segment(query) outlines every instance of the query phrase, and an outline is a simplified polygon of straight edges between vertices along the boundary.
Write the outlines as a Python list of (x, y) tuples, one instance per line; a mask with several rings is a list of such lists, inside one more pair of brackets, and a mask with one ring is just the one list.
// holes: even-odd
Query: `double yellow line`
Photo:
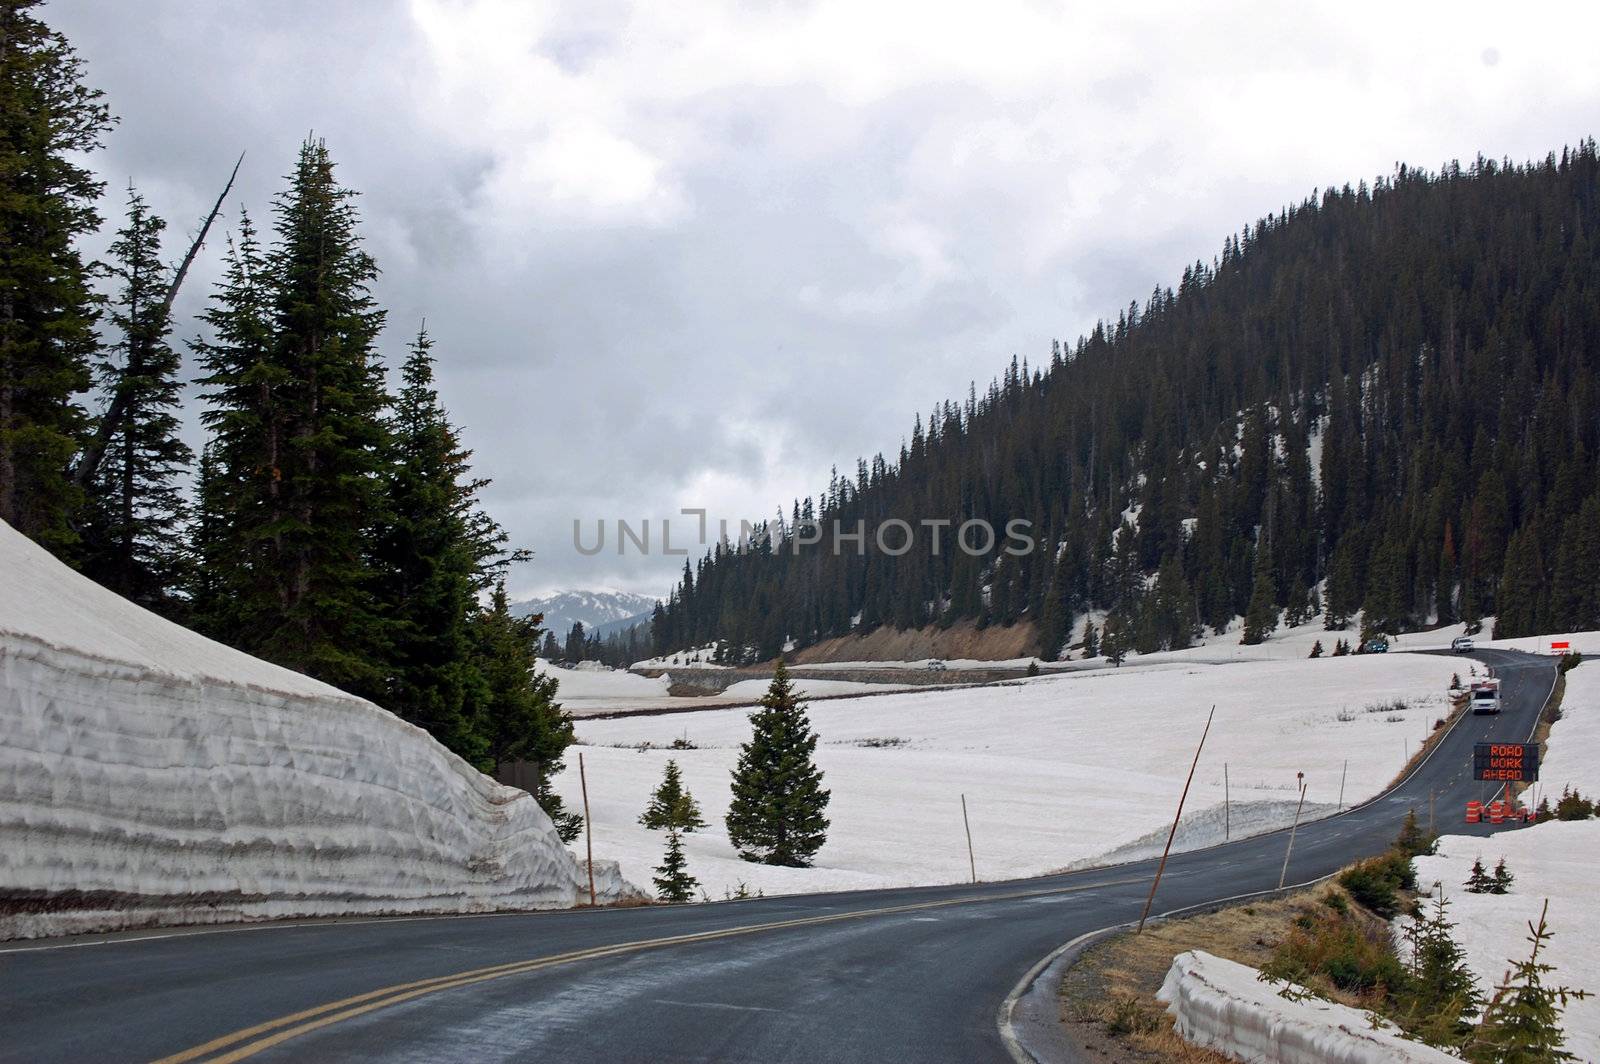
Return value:
[(431, 994), (577, 962), (766, 932), (969, 904), (995, 902), (1074, 893), (1144, 881), (1145, 876), (1076, 886), (998, 894), (979, 895), (755, 924), (712, 931), (627, 942), (504, 964), (399, 984), (340, 999), (233, 1032), (155, 1062), (159, 1064), (185, 1064), (203, 1060), (208, 1064), (225, 1064), (246, 1059), (302, 1035), (388, 1007)]

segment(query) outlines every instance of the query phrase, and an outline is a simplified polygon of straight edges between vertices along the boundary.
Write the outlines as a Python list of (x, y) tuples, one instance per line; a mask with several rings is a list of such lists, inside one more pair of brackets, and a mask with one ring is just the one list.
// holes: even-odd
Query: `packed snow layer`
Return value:
[[(149, 925), (360, 913), (471, 912), (569, 905), (587, 897), (587, 877), (531, 797), (480, 774), (420, 730), (368, 702), (196, 635), (125, 601), (65, 567), (5, 524), (0, 527), (0, 795), (0, 939)], [(632, 893), (613, 863), (596, 866), (598, 890), (608, 901)]]
[[(1600, 854), (1600, 820), (1546, 823), (1497, 832), (1486, 838), (1448, 835), (1441, 839), (1435, 855), (1414, 859), (1423, 890), (1437, 884), (1450, 903), (1449, 916), (1457, 925), (1455, 936), (1467, 951), (1468, 961), (1485, 994), (1502, 981), (1511, 961), (1526, 959), (1530, 950), (1528, 924), (1537, 921), (1547, 899), (1549, 927), (1555, 933), (1541, 959), (1557, 968), (1545, 981), (1600, 992), (1600, 923), (1594, 919), (1596, 854)], [(1551, 728), (1547, 758), (1541, 767), (1541, 789), (1554, 800), (1569, 783), (1587, 796), (1600, 794), (1600, 663), (1587, 663), (1568, 673), (1562, 719)], [(1600, 1060), (1600, 996), (1569, 1003), (1563, 1023), (1569, 1052), (1586, 1061)], [(1475, 858), (1491, 869), (1503, 857), (1515, 880), (1506, 895), (1472, 894), (1462, 889)]]
[[(1351, 805), (1384, 789), (1446, 710), (1445, 690), (1459, 662), (1443, 657), (1391, 654), (1333, 659), (1246, 662), (1222, 665), (1169, 664), (1044, 676), (988, 687), (929, 690), (813, 702), (808, 710), (820, 738), (817, 759), (832, 793), (830, 835), (811, 869), (774, 868), (739, 861), (722, 828), (739, 744), (749, 737), (748, 711), (723, 709), (649, 717), (579, 720), (598, 850), (619, 859), (629, 880), (646, 883), (661, 858), (665, 838), (636, 824), (668, 758), (676, 759), (710, 826), (685, 838), (689, 869), (715, 899), (739, 886), (779, 893), (960, 882), (970, 875), (960, 799), (967, 796), (978, 877), (990, 880), (1039, 874), (1098, 859), (1133, 859), (1160, 849), (1210, 706), (1218, 706), (1177, 843), (1187, 849), (1223, 840), (1225, 764), (1231, 791), (1233, 836), (1286, 826), (1294, 814), (1297, 771), (1307, 773), (1307, 817), (1337, 809), (1344, 760), (1350, 758), (1343, 803)], [(571, 757), (556, 787), (571, 802), (580, 795)]]
[(1190, 1042), (1239, 1061), (1279, 1064), (1430, 1064), (1460, 1060), (1437, 1049), (1402, 1038), (1396, 1027), (1368, 1012), (1312, 997), (1292, 1000), (1281, 995), (1287, 984), (1261, 981), (1256, 969), (1197, 950), (1176, 955), (1158, 996), (1174, 1018), (1176, 1032)]

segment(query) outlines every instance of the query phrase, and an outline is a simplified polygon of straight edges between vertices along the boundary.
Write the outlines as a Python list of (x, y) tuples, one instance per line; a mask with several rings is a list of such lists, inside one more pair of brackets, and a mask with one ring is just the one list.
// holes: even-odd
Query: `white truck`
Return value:
[(1500, 683), (1498, 679), (1491, 678), (1472, 682), (1470, 686), (1470, 698), (1473, 714), (1496, 714), (1501, 713)]

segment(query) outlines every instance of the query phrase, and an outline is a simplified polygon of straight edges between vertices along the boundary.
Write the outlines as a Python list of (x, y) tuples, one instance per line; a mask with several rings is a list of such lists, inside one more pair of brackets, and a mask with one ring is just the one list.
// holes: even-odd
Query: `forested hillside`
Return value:
[[(1104, 637), (1117, 648), (1167, 649), (1244, 615), (1247, 642), (1325, 608), (1328, 628), (1344, 627), (1361, 609), (1370, 630), (1401, 631), (1433, 622), (1496, 615), (1498, 635), (1600, 627), (1600, 503), (1594, 458), (1600, 445), (1600, 164), (1593, 139), (1528, 166), (1480, 160), (1431, 174), (1405, 167), (1374, 185), (1330, 189), (1227, 238), (1217, 259), (1185, 269), (1175, 289), (1161, 288), (1036, 367), (1015, 363), (987, 390), (919, 416), (897, 457), (876, 456), (759, 530), (751, 546), (719, 546), (690, 570), (653, 623), (658, 651), (725, 640), (730, 657), (769, 658), (784, 646), (883, 625), (1032, 622), (1047, 656), (1078, 637), (1087, 610), (1107, 610)], [(1031, 520), (1039, 549), (1008, 555), (1004, 535), (979, 558), (953, 548), (953, 528), (971, 520)], [(933, 537), (925, 521), (949, 521), (936, 555), (925, 538), (901, 554), (878, 549), (872, 530), (896, 518)], [(830, 530), (836, 520), (847, 534), (864, 522), (866, 543), (802, 545), (815, 521)]]

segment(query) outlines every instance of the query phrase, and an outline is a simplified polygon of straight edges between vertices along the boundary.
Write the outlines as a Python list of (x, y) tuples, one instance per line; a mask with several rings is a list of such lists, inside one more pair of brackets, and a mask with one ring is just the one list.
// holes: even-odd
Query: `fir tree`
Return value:
[(1094, 624), (1091, 618), (1086, 617), (1082, 634), (1082, 659), (1088, 660), (1099, 656), (1100, 652), (1099, 637)]
[(68, 474), (69, 464), (83, 432), (85, 415), (75, 396), (90, 387), (90, 357), (97, 347), (95, 301), (77, 242), (97, 229), (100, 220), (94, 206), (104, 186), (80, 161), (98, 147), (112, 120), (99, 92), (83, 84), (83, 63), (64, 37), (33, 16), (40, 0), (12, 0), (0, 6), (0, 172), (5, 175), (0, 205), (0, 520), (58, 553), (70, 556), (78, 535), (72, 526), (83, 496)]
[(656, 867), (657, 875), (653, 877), (661, 901), (674, 903), (691, 901), (699, 884), (698, 880), (688, 873), (680, 831), (674, 828), (669, 830), (666, 850), (662, 864)]
[(1130, 649), (1131, 639), (1126, 618), (1121, 612), (1114, 610), (1107, 616), (1101, 636), (1100, 650), (1106, 660), (1115, 666), (1120, 667)]
[(1259, 645), (1277, 628), (1278, 620), (1275, 583), (1264, 551), (1257, 567), (1256, 577), (1246, 615), (1240, 642), (1244, 645)]
[(1434, 901), (1431, 915), (1414, 914), (1402, 933), (1410, 952), (1406, 982), (1399, 989), (1397, 1005), (1401, 1014), (1401, 1026), (1414, 1036), (1431, 1045), (1454, 1048), (1463, 1045), (1471, 1031), (1471, 1019), (1477, 1014), (1482, 1002), (1475, 977), (1467, 965), (1466, 951), (1453, 938), (1454, 925), (1447, 917), (1448, 903), (1441, 894)]
[(1320, 639), (1314, 642), (1308, 657), (1314, 659), (1323, 657), (1324, 651), (1323, 646)]
[(1483, 1018), (1464, 1056), (1477, 1064), (1540, 1064), (1577, 1059), (1563, 1048), (1565, 1040), (1560, 1024), (1562, 1013), (1569, 1002), (1590, 996), (1586, 990), (1546, 985), (1546, 978), (1556, 969), (1538, 958), (1553, 934), (1547, 927), (1548, 901), (1544, 904), (1538, 924), (1529, 923), (1531, 950), (1528, 959), (1514, 964), (1485, 1006)]
[(178, 410), (181, 402), (180, 358), (166, 341), (171, 327), (165, 296), (171, 281), (159, 255), (164, 222), (150, 211), (142, 197), (129, 186), (127, 221), (110, 246), (112, 275), (119, 284), (110, 318), (120, 334), (99, 363), (98, 382), (108, 395), (121, 394), (124, 409), (92, 480), (84, 536), (85, 572), (102, 585), (146, 607), (168, 613), (174, 610), (173, 593), (184, 584), (186, 555), (180, 543), (188, 509), (177, 481), (193, 455), (179, 436)]
[(1509, 871), (1505, 860), (1502, 856), (1496, 864), (1492, 876), (1492, 884), (1488, 892), (1492, 894), (1501, 895), (1507, 894), (1511, 885), (1514, 881), (1514, 877)]
[(771, 685), (751, 718), (752, 738), (741, 745), (739, 759), (733, 774), (732, 800), (726, 821), (729, 838), (745, 860), (790, 867), (806, 867), (825, 841), (829, 821), (824, 814), (831, 794), (821, 786), (822, 777), (813, 760), (817, 739), (780, 659)]
[(563, 842), (575, 840), (582, 827), (582, 816), (567, 811), (552, 786), (552, 779), (562, 770), (564, 753), (574, 740), (573, 721), (555, 700), (557, 679), (538, 670), (535, 652), (539, 631), (536, 622), (511, 615), (503, 583), (496, 585), (489, 608), (478, 615), (472, 627), (476, 671), (482, 681), (469, 690), (467, 717), (476, 726), (470, 737), (475, 745), (481, 745), (480, 766), (497, 772), (509, 762), (526, 762), (532, 765), (537, 783), (530, 791), (551, 818)]
[(689, 792), (683, 786), (680, 768), (675, 760), (669, 758), (665, 766), (663, 779), (652, 795), (651, 800), (638, 822), (651, 830), (668, 829), (688, 833), (706, 826), (697, 803)]
[[(488, 482), (470, 476), (469, 455), (440, 403), (434, 384), (432, 344), (423, 328), (414, 341), (402, 369), (402, 387), (395, 400), (389, 431), (392, 458), (388, 470), (388, 518), (378, 543), (379, 575), (377, 595), (392, 628), (385, 704), (403, 718), (424, 728), (452, 749), (473, 760), (480, 746), (467, 711), (470, 689), (478, 682), (470, 629), (480, 595), (506, 560), (500, 549), (506, 535), (478, 509), (477, 494)], [(526, 654), (518, 647), (513, 655), (520, 664)]]
[(220, 426), (217, 483), (227, 528), (221, 543), (230, 559), (220, 627), (237, 647), (362, 695), (382, 701), (387, 690), (393, 632), (376, 595), (375, 545), (386, 518), (384, 457), (389, 453), (383, 411), (388, 402), (374, 340), (384, 318), (369, 294), (377, 268), (360, 244), (352, 192), (338, 185), (325, 144), (309, 141), (303, 146), (288, 189), (276, 199), (276, 241), (268, 256), (238, 251), (209, 316), (222, 339), (206, 351), (211, 421)]
[(1493, 879), (1484, 865), (1480, 856), (1476, 858), (1464, 886), (1469, 893), (1480, 894), (1491, 893), (1493, 885)]
[(1434, 846), (1434, 839), (1422, 830), (1414, 809), (1408, 809), (1399, 834), (1393, 847), (1409, 857), (1413, 857), (1431, 853)]

